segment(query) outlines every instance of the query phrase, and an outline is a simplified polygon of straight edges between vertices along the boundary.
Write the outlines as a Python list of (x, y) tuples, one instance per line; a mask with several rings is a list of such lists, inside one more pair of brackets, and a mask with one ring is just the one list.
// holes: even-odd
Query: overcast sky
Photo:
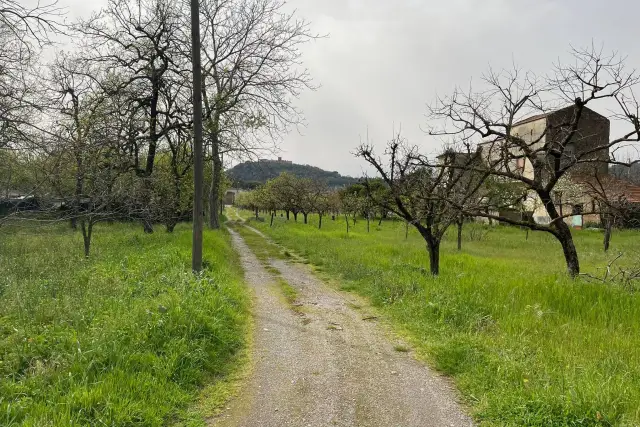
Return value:
[[(286, 137), (282, 145), (284, 158), (352, 175), (360, 175), (365, 168), (361, 160), (354, 158), (351, 153), (368, 132), (370, 140), (381, 148), (394, 129), (402, 126), (403, 134), (413, 143), (423, 145), (426, 152), (434, 152), (440, 143), (424, 134), (426, 104), (431, 102), (436, 94), (449, 94), (456, 85), (468, 86), (472, 78), (476, 79), (490, 66), (494, 68), (508, 67), (514, 61), (523, 68), (545, 73), (558, 58), (567, 58), (570, 46), (588, 46), (593, 41), (609, 50), (617, 50), (626, 55), (630, 66), (640, 68), (640, 47), (636, 19), (640, 12), (640, 2), (629, 0), (302, 0), (290, 0), (288, 6), (297, 9), (300, 15), (311, 22), (314, 30), (329, 36), (305, 47), (304, 60), (316, 83), (322, 86), (317, 91), (305, 93), (298, 101), (306, 116), (307, 127)], [(60, 5), (66, 7), (71, 20), (99, 8), (104, 0), (60, 0)]]

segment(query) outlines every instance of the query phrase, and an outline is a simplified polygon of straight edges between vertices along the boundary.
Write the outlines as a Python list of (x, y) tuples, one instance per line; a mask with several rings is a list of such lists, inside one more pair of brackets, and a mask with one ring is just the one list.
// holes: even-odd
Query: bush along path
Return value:
[(254, 308), (255, 325), (253, 374), (238, 398), (230, 403), (226, 412), (211, 423), (223, 427), (334, 426), (471, 426), (472, 422), (457, 403), (454, 392), (447, 381), (414, 359), (408, 347), (398, 341), (378, 323), (377, 318), (357, 297), (336, 291), (314, 276), (307, 266), (283, 260), (281, 250), (252, 229), (238, 225), (232, 236), (246, 273), (246, 281), (253, 290), (255, 299)]

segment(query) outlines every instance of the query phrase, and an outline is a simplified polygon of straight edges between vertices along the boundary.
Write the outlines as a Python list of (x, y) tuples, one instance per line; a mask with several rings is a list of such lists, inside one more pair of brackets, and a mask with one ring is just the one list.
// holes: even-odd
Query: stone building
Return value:
[[(525, 142), (529, 151), (545, 159), (542, 169), (534, 171), (534, 167), (521, 148), (515, 143), (505, 144), (503, 140), (486, 141), (480, 144), (483, 158), (496, 169), (518, 174), (530, 179), (543, 178), (545, 173), (552, 174), (557, 167), (561, 168), (579, 158), (583, 162), (571, 166), (566, 181), (556, 186), (554, 193), (558, 204), (564, 215), (571, 215), (564, 220), (576, 226), (581, 226), (585, 221), (582, 213), (591, 212), (595, 202), (592, 196), (582, 190), (585, 177), (608, 176), (610, 156), (606, 146), (609, 141), (610, 127), (609, 119), (588, 108), (584, 107), (574, 133), (567, 145), (563, 144), (572, 131), (570, 124), (574, 123), (575, 107), (570, 106), (547, 113), (530, 116), (512, 125), (511, 134)], [(532, 192), (524, 202), (524, 209), (537, 223), (549, 223), (550, 219), (540, 199)], [(598, 215), (590, 214), (587, 222), (598, 222)]]

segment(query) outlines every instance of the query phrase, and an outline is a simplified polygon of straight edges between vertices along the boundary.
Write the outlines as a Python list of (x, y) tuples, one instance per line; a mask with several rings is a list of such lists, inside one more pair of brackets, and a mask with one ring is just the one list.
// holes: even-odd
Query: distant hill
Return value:
[(325, 181), (329, 187), (338, 187), (347, 186), (356, 182), (356, 178), (341, 175), (336, 171), (327, 171), (317, 167), (306, 165), (296, 164), (286, 160), (261, 160), (257, 161), (249, 161), (237, 165), (227, 171), (227, 175), (231, 180), (235, 188), (253, 188), (258, 185), (264, 183), (268, 180), (277, 177), (281, 172), (286, 172), (301, 178), (308, 178)]

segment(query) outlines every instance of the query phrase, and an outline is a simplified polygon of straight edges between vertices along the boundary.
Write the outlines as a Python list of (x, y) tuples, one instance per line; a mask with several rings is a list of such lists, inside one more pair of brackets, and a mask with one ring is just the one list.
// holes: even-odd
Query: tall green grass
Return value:
[[(573, 281), (567, 277), (560, 246), (551, 236), (531, 232), (527, 241), (524, 230), (499, 226), (488, 230), (469, 225), (464, 233), (463, 251), (457, 252), (453, 233), (443, 242), (441, 277), (430, 278), (425, 243), (413, 230), (405, 241), (404, 224), (388, 221), (378, 227), (375, 222), (367, 234), (365, 221), (360, 220), (347, 235), (344, 220), (323, 220), (323, 229), (318, 231), (315, 217), (306, 225), (279, 218), (272, 228), (266, 223), (250, 223), (280, 243), (306, 257), (321, 270), (339, 279), (344, 287), (367, 297), (386, 312), (395, 324), (406, 332), (421, 353), (439, 370), (453, 377), (472, 413), (482, 426), (640, 426), (640, 295), (620, 286), (589, 283), (581, 279)], [(617, 262), (628, 265), (636, 261), (640, 247), (640, 232), (615, 232), (609, 255), (602, 252), (602, 233), (586, 230), (574, 233), (583, 270), (595, 274), (620, 252), (625, 255)]]
[(145, 236), (137, 225), (100, 225), (95, 233), (92, 257), (86, 260), (82, 257), (82, 237), (62, 226), (45, 228), (1, 230), (0, 239), (0, 426), (49, 426), (97, 425), (114, 426), (160, 426), (180, 419), (180, 414), (197, 398), (199, 386), (230, 373), (237, 353), (244, 345), (248, 303), (237, 256), (230, 247), (229, 236), (223, 232), (205, 232), (206, 272), (197, 280), (190, 270), (191, 235), (188, 226), (178, 227), (173, 235), (161, 232)]

